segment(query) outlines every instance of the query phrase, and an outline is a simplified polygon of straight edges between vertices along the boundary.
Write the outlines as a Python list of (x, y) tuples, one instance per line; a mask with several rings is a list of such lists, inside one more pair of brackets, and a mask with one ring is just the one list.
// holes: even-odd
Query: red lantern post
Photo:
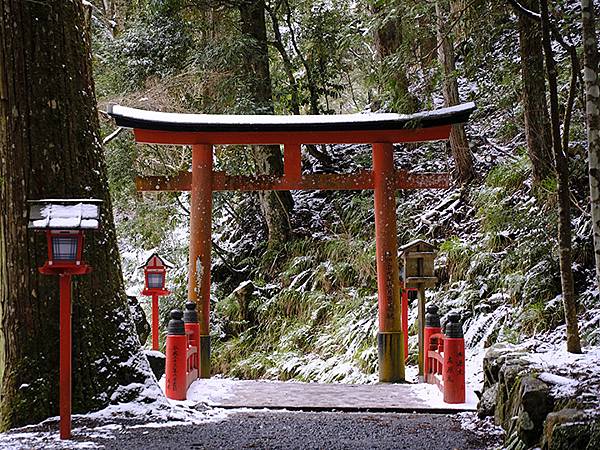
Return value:
[(159, 344), (159, 318), (158, 297), (171, 294), (165, 287), (165, 277), (167, 268), (172, 268), (173, 266), (165, 262), (161, 257), (155, 253), (139, 268), (144, 268), (145, 282), (144, 290), (140, 294), (152, 297), (152, 350), (158, 350)]
[(71, 437), (71, 364), (72, 359), (71, 304), (71, 279), (73, 275), (82, 275), (91, 272), (91, 267), (84, 262), (82, 258), (84, 235), (84, 230), (96, 230), (99, 225), (99, 207), (102, 200), (58, 200), (51, 199), (30, 201), (29, 216), (29, 228), (46, 232), (46, 236), (48, 248), (48, 259), (39, 270), (43, 275), (58, 275), (60, 291), (60, 379), (59, 391), (60, 403), (60, 439), (67, 439)]

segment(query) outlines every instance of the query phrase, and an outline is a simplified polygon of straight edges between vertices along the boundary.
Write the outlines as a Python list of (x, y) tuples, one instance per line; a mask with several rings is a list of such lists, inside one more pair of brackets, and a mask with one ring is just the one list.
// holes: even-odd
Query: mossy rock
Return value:
[(549, 414), (546, 420), (544, 430), (544, 436), (542, 448), (546, 450), (594, 450), (600, 448), (600, 419), (590, 417), (586, 412), (571, 408), (566, 408), (559, 411)]
[(495, 411), (497, 403), (498, 391), (499, 387), (499, 383), (495, 383), (490, 387), (485, 390), (482, 394), (481, 398), (478, 403), (477, 407), (477, 411), (478, 417), (482, 419), (489, 416), (494, 416)]
[(542, 381), (534, 377), (527, 366), (523, 365), (522, 360), (515, 360), (508, 364), (504, 365), (500, 371), (499, 376), (498, 393), (496, 398), (495, 421), (504, 428), (513, 443), (518, 441), (528, 448), (535, 445), (542, 440), (544, 421), (548, 413), (552, 411), (554, 402), (549, 392), (549, 387)]
[(517, 431), (519, 437), (526, 445), (531, 446), (538, 443), (541, 439), (545, 420), (548, 413), (552, 411), (554, 402), (549, 393), (549, 386), (541, 380), (530, 376), (522, 377), (520, 384), (518, 404), (517, 408), (518, 412)]
[[(512, 359), (517, 360), (520, 355), (525, 353), (524, 350), (520, 350), (509, 344), (500, 343), (494, 345), (488, 349), (483, 360), (484, 380), (484, 388), (491, 386), (499, 381), (501, 369)], [(525, 366), (528, 364), (524, 361), (519, 360), (519, 364)]]

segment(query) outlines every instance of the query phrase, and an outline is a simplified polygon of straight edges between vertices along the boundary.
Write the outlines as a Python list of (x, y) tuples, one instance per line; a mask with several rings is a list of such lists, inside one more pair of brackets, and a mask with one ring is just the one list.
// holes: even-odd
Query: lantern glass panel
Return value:
[(52, 254), (53, 260), (74, 261), (76, 260), (78, 247), (78, 237), (73, 237), (57, 236), (52, 238)]
[(164, 284), (164, 274), (162, 273), (148, 273), (147, 278), (148, 288), (163, 288)]

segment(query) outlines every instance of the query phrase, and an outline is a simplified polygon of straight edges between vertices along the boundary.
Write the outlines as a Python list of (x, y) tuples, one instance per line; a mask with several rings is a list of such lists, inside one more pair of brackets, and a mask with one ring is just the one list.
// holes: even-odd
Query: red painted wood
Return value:
[(437, 364), (435, 360), (437, 354), (439, 357), (439, 353), (436, 353), (438, 346), (435, 336), (439, 336), (438, 339), (442, 340), (441, 327), (426, 327), (424, 329), (424, 347), (426, 355), (424, 359), (424, 374), (426, 382), (427, 378), (430, 374), (441, 374), (441, 371), (438, 372)]
[(171, 177), (155, 176), (136, 177), (135, 182), (137, 191), (191, 191), (192, 179), (192, 172), (180, 172), (180, 173)]
[(212, 178), (213, 150), (211, 145), (194, 145), (192, 149), (192, 183), (190, 217), (189, 281), (188, 290), (188, 298), (200, 305), (199, 311), (200, 335), (209, 336), (210, 285), (212, 216)]
[(192, 383), (198, 379), (199, 371), (198, 367), (194, 365), (198, 359), (198, 355), (199, 349), (196, 347), (188, 347), (187, 354), (187, 361), (186, 384), (186, 391)]
[(275, 176), (268, 175), (256, 176), (244, 176), (228, 175), (220, 173), (215, 173), (214, 180), (214, 190), (219, 191), (231, 191), (286, 190), (357, 190), (372, 189), (372, 175), (370, 171), (364, 171), (351, 174), (311, 174), (305, 175), (296, 180)]
[(292, 183), (301, 180), (301, 145), (294, 143), (289, 143), (284, 146), (284, 176), (285, 180)]
[(191, 323), (186, 322), (184, 325), (187, 338), (188, 336), (188, 346), (195, 347), (197, 350), (194, 361), (192, 362), (191, 369), (195, 368), (197, 370), (196, 379), (198, 376), (200, 365), (199, 353), (200, 343), (200, 330), (199, 323), (195, 322)]
[(444, 390), (444, 402), (449, 403), (464, 403), (466, 395), (465, 388), (465, 368), (464, 345), (464, 338), (454, 338), (444, 337), (444, 358), (442, 375)]
[(154, 293), (152, 295), (152, 350), (159, 350), (159, 303), (158, 294)]
[(59, 408), (60, 414), (60, 439), (71, 439), (71, 368), (71, 350), (72, 346), (71, 341), (72, 337), (71, 330), (71, 274), (62, 274), (59, 276), (60, 292), (60, 361), (59, 388), (60, 404)]
[[(401, 333), (407, 324), (407, 318), (402, 317), (408, 306), (401, 307), (397, 254), (395, 195), (396, 189), (447, 188), (449, 184), (448, 174), (411, 174), (404, 171), (395, 171), (393, 164), (393, 143), (448, 140), (451, 125), (427, 128), (388, 130), (368, 130), (305, 132), (180, 132), (134, 129), (136, 142), (176, 145), (192, 145), (192, 172), (180, 174), (174, 177), (146, 177), (135, 180), (138, 191), (176, 191), (191, 190), (189, 279), (188, 298), (200, 303), (199, 326), (202, 340), (209, 335), (210, 270), (212, 192), (220, 190), (252, 191), (257, 190), (358, 190), (373, 189), (375, 193), (375, 214), (379, 319), (379, 332)], [(236, 176), (212, 171), (212, 147), (215, 143), (221, 145), (242, 144), (265, 144), (284, 145), (284, 176)], [(351, 174), (315, 174), (302, 176), (300, 144), (336, 144), (373, 144), (373, 171), (363, 171)], [(397, 355), (385, 355), (391, 368)], [(209, 371), (201, 367), (201, 372), (208, 376)], [(407, 354), (407, 343), (405, 339), (403, 343)]]
[(379, 332), (401, 332), (401, 310), (399, 276), (397, 253), (396, 211), (394, 170), (393, 161), (393, 144), (373, 144), (373, 172), (374, 186), (377, 271), (379, 317)]
[(450, 124), (437, 127), (393, 130), (363, 130), (341, 131), (327, 131), (315, 132), (311, 131), (287, 132), (178, 132), (138, 129), (134, 129), (135, 138), (137, 142), (142, 143), (181, 145), (208, 144), (217, 145), (294, 144), (369, 144), (374, 142), (391, 143), (432, 141), (448, 139), (451, 128)]
[(187, 361), (188, 339), (186, 335), (168, 335), (166, 339), (166, 346), (165, 351), (166, 355), (165, 376), (165, 394), (169, 399), (180, 400), (186, 400), (187, 386)]
[[(252, 176), (228, 175), (222, 172), (213, 172), (212, 181), (213, 191), (229, 191), (233, 190), (246, 191), (271, 190), (373, 190), (373, 179), (372, 172), (364, 170), (359, 172), (347, 174), (307, 174), (296, 180), (275, 176)], [(448, 173), (414, 173), (400, 170), (395, 172), (395, 189), (448, 189), (450, 182), (450, 177)], [(136, 178), (136, 190), (144, 192), (181, 191), (190, 191), (192, 184), (191, 172), (184, 172), (172, 177), (149, 176)]]

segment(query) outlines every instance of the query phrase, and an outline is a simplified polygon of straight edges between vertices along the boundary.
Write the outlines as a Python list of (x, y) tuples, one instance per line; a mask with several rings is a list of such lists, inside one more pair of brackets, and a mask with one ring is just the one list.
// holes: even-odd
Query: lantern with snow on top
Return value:
[(60, 439), (67, 439), (71, 438), (71, 361), (72, 341), (71, 324), (71, 276), (91, 273), (91, 267), (84, 262), (82, 256), (83, 250), (84, 234), (85, 230), (95, 230), (99, 228), (100, 210), (101, 200), (91, 199), (42, 199), (44, 200), (29, 200), (29, 217), (28, 228), (37, 231), (45, 231), (47, 243), (47, 260), (39, 270), (43, 275), (58, 275), (60, 292), (60, 378), (59, 392), (60, 400), (59, 404), (60, 416)]
[(144, 289), (140, 295), (152, 296), (152, 350), (158, 350), (159, 344), (158, 319), (159, 314), (158, 305), (158, 297), (170, 294), (169, 290), (165, 289), (166, 273), (167, 269), (173, 267), (172, 265), (155, 253), (147, 259), (145, 264), (139, 267), (144, 269), (144, 278), (145, 282)]

